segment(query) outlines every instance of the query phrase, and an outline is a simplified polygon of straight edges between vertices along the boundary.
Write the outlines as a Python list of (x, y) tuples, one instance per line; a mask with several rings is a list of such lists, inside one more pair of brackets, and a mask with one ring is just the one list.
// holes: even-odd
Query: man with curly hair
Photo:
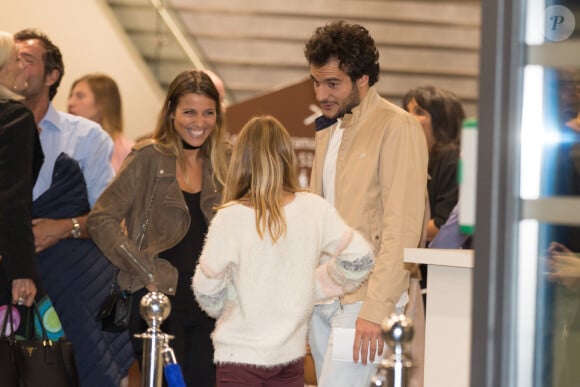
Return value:
[[(379, 53), (367, 29), (359, 25), (339, 21), (317, 28), (305, 47), (305, 56), (308, 62), (316, 96), (326, 120), (337, 120), (333, 124), (317, 132), (315, 140), (315, 156), (311, 179), (311, 189), (331, 202), (350, 226), (360, 231), (373, 246), (376, 258), (374, 269), (369, 278), (359, 289), (343, 297), (316, 306), (312, 318), (309, 339), (319, 386), (366, 386), (376, 368), (373, 363), (380, 359), (384, 346), (380, 323), (393, 312), (402, 312), (408, 300), (409, 273), (403, 265), (403, 248), (419, 246), (424, 223), (428, 154), (425, 136), (419, 122), (406, 112), (381, 97), (374, 86), (379, 78)], [(354, 334), (352, 360), (339, 359), (333, 352), (334, 344), (345, 331)]]

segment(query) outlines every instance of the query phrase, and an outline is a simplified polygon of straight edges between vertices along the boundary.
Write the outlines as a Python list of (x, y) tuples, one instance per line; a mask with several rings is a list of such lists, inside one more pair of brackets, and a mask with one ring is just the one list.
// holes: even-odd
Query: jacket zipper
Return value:
[(120, 247), (140, 270), (148, 277), (150, 283), (154, 282), (154, 277), (153, 273), (149, 272), (141, 262), (128, 250), (124, 244), (121, 244)]

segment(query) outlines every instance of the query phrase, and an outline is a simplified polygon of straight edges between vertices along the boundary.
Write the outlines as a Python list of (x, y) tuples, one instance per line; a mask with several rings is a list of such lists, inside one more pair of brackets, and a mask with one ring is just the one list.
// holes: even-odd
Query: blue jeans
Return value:
[[(333, 328), (354, 328), (362, 303), (345, 304), (341, 306), (338, 299), (331, 303), (316, 305), (312, 314), (309, 332), (309, 342), (315, 365), (318, 387), (351, 387), (368, 386), (371, 378), (376, 372), (377, 364), (366, 364), (333, 360), (332, 356), (333, 348)], [(404, 306), (397, 305), (395, 312), (400, 313), (404, 310)]]

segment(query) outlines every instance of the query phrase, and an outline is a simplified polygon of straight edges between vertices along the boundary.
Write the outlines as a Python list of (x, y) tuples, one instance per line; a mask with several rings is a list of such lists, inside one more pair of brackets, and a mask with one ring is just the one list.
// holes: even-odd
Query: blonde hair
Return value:
[(9, 62), (9, 60), (16, 60), (16, 49), (13, 35), (4, 31), (0, 31), (0, 69), (3, 73), (0, 80), (0, 99), (22, 100), (23, 98), (20, 94), (16, 92), (14, 85), (11, 83), (15, 80), (13, 78), (15, 74), (11, 73), (4, 73), (3, 70), (9, 70), (9, 68), (5, 68)]
[(88, 74), (74, 81), (71, 87), (71, 92), (77, 84), (83, 81), (87, 83), (94, 96), (95, 103), (100, 113), (101, 117), (100, 124), (107, 133), (115, 140), (123, 131), (122, 107), (122, 103), (119, 89), (115, 81), (107, 75), (98, 73), (93, 74)]
[(286, 232), (286, 223), (283, 208), (282, 200), (284, 192), (293, 193), (300, 191), (297, 176), (297, 166), (295, 154), (289, 134), (282, 124), (272, 116), (260, 116), (251, 119), (243, 128), (237, 137), (233, 152), (224, 190), (224, 206), (233, 201), (247, 201), (253, 207), (255, 214), (256, 231), (263, 240), (266, 230), (275, 244)]
[(10, 57), (15, 49), (15, 45), (13, 35), (9, 33), (4, 31), (0, 31), (0, 70), (5, 66), (7, 61)]
[(183, 171), (188, 170), (183, 153), (183, 147), (180, 135), (174, 127), (171, 118), (174, 114), (179, 100), (182, 96), (192, 93), (208, 97), (215, 102), (216, 116), (216, 126), (211, 132), (209, 136), (200, 149), (202, 155), (210, 160), (214, 177), (220, 184), (224, 185), (228, 165), (229, 147), (226, 137), (226, 129), (218, 91), (208, 75), (201, 71), (195, 70), (186, 70), (176, 76), (170, 85), (162, 108), (159, 114), (157, 126), (151, 138), (150, 142), (158, 144), (158, 149), (167, 154), (177, 157)]

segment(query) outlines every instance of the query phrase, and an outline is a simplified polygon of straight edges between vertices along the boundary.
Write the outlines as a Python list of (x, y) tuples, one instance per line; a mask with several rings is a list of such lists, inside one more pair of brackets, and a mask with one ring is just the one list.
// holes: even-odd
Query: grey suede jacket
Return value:
[[(111, 262), (120, 269), (118, 280), (121, 289), (137, 290), (151, 283), (155, 283), (158, 289), (167, 294), (175, 294), (178, 276), (177, 269), (166, 260), (159, 258), (158, 254), (174, 246), (185, 236), (191, 221), (189, 212), (176, 178), (176, 157), (162, 154), (156, 145), (150, 144), (136, 147), (129, 155), (116, 177), (98, 199), (88, 218), (88, 229), (92, 239)], [(208, 225), (214, 215), (213, 207), (221, 200), (222, 187), (213, 177), (210, 160), (205, 159), (203, 165), (201, 200), (201, 209)], [(121, 225), (124, 219), (126, 230)]]

